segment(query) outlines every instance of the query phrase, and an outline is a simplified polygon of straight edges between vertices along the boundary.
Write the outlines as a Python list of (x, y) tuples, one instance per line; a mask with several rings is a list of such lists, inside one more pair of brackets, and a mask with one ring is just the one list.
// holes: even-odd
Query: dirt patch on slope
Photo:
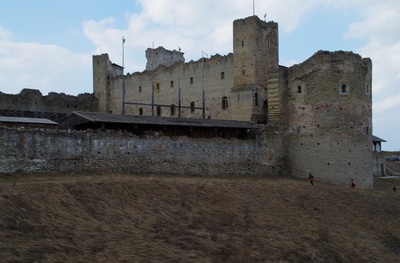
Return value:
[(7, 181), (0, 185), (0, 258), (8, 262), (212, 262), (400, 262), (400, 193), (394, 193), (384, 188), (380, 190), (355, 190), (317, 183), (314, 188), (305, 180), (248, 178), (222, 179), (211, 178), (135, 177), (117, 176), (88, 178), (79, 176), (67, 181), (48, 182), (44, 181), (32, 183), (20, 181), (14, 184)]

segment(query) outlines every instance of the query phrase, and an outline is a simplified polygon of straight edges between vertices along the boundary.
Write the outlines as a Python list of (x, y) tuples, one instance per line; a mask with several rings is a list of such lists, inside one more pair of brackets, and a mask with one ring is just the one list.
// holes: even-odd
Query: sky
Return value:
[[(200, 59), (203, 53), (225, 55), (233, 51), (232, 36), (232, 24), (233, 20), (250, 16), (254, 14), (268, 21), (272, 20), (279, 23), (280, 65), (289, 66), (302, 62), (319, 50), (334, 51), (338, 50), (351, 51), (372, 59), (373, 65), (373, 134), (387, 141), (382, 146), (383, 150), (392, 151), (400, 151), (400, 0), (237, 0), (120, 0), (116, 1), (104, 0), (0, 0), (0, 92), (17, 95), (24, 88), (39, 89), (43, 95), (53, 92), (75, 95), (82, 93), (92, 93), (92, 56), (104, 53), (108, 53), (113, 63), (122, 65), (122, 49), (124, 50), (124, 60), (125, 72), (143, 71), (146, 65), (145, 52), (146, 48), (162, 46), (171, 50), (181, 48), (187, 62)], [(127, 40), (122, 48), (122, 36)]]

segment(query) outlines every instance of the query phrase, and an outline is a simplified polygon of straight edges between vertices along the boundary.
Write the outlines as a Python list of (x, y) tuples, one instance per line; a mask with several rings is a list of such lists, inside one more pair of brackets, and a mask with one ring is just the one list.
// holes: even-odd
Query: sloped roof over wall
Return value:
[(372, 141), (375, 142), (387, 142), (387, 141), (376, 136), (372, 135)]
[(18, 117), (14, 117), (0, 116), (0, 124), (1, 122), (8, 123), (18, 123), (37, 124), (54, 125), (58, 125), (58, 123), (44, 118), (32, 118)]
[(65, 120), (67, 120), (78, 116), (80, 120), (79, 123), (95, 122), (100, 123), (118, 123), (152, 125), (179, 126), (204, 127), (236, 128), (243, 129), (256, 129), (258, 125), (255, 125), (249, 122), (239, 121), (222, 120), (202, 119), (167, 117), (145, 116), (130, 115), (112, 114), (108, 113), (80, 112), (72, 112), (67, 116)]

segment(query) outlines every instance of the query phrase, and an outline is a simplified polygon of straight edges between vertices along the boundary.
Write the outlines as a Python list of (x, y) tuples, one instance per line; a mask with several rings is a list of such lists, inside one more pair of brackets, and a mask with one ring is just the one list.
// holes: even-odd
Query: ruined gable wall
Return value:
[(147, 61), (146, 66), (146, 70), (152, 70), (156, 68), (161, 65), (168, 67), (169, 67), (178, 62), (185, 62), (184, 56), (184, 53), (179, 51), (173, 50), (174, 51), (167, 50), (163, 47), (159, 47), (156, 49), (148, 48), (146, 51), (146, 57)]
[[(170, 67), (160, 66), (153, 71), (146, 71), (139, 73), (130, 74), (113, 79), (111, 85), (111, 92), (112, 100), (111, 111), (119, 114), (122, 110), (122, 91), (123, 81), (125, 81), (126, 97), (125, 102), (144, 103), (151, 104), (152, 100), (152, 81), (154, 84), (154, 103), (158, 105), (165, 105), (168, 107), (161, 107), (161, 116), (171, 117), (170, 105), (176, 105), (176, 113), (174, 116), (178, 117), (179, 91), (179, 85), (181, 90), (181, 105), (187, 107), (181, 109), (181, 117), (188, 118), (202, 118), (202, 109), (197, 109), (192, 113), (190, 109), (191, 102), (194, 102), (196, 108), (202, 108), (202, 102), (203, 74), (204, 73), (205, 107), (205, 117), (213, 119), (230, 119), (230, 91), (233, 84), (233, 54), (225, 56), (216, 55), (208, 59), (204, 59), (204, 68), (202, 59), (195, 61), (191, 61), (187, 63), (177, 63)], [(148, 116), (152, 116), (152, 111), (151, 106), (139, 105), (126, 105), (126, 114), (139, 115), (139, 108), (143, 108), (143, 115)], [(222, 109), (222, 99), (225, 95), (228, 99), (228, 109)], [(154, 111), (156, 116), (156, 106)]]
[(345, 184), (350, 183), (350, 179), (354, 179), (359, 186), (367, 188), (372, 186), (372, 166), (371, 142), (372, 124), (371, 79), (372, 65), (370, 59), (363, 59), (358, 55), (348, 52), (332, 52), (319, 51), (312, 57), (300, 65), (296, 65), (288, 69), (288, 91), (289, 95), (287, 112), (288, 122), (287, 136), (289, 144), (288, 153), (292, 170), (299, 176), (306, 176), (309, 172), (313, 172), (316, 176), (335, 183)]

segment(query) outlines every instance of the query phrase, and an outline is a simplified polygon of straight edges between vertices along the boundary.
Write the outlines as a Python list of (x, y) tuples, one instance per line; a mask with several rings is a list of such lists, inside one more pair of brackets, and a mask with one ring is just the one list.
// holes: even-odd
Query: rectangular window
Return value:
[(190, 104), (192, 114), (194, 111), (195, 113), (195, 102), (192, 101)]
[(225, 77), (224, 72), (221, 72), (221, 79), (224, 79)]
[(172, 81), (170, 81), (170, 87), (172, 88), (174, 86), (174, 82)]
[(176, 107), (174, 104), (170, 106), (170, 110), (171, 116), (175, 116), (176, 112)]
[(139, 93), (143, 92), (142, 91), (142, 87), (140, 85), (139, 87)]
[(190, 77), (190, 84), (193, 84), (193, 77)]
[(142, 117), (143, 113), (143, 108), (139, 108), (139, 115), (141, 115)]
[(156, 86), (157, 88), (158, 91), (160, 88), (160, 84), (158, 82)]
[(222, 109), (228, 109), (228, 99), (225, 95), (224, 98), (223, 96), (221, 102), (222, 106)]
[(299, 85), (297, 87), (297, 93), (300, 94), (302, 93), (302, 87), (303, 86)]
[(370, 94), (370, 88), (368, 84), (365, 86), (365, 88), (366, 94)]
[(348, 84), (341, 84), (340, 89), (340, 94), (347, 94), (349, 93), (349, 89)]
[(157, 106), (157, 116), (161, 116), (161, 106)]
[(242, 73), (243, 77), (245, 74), (245, 70), (243, 70)]

